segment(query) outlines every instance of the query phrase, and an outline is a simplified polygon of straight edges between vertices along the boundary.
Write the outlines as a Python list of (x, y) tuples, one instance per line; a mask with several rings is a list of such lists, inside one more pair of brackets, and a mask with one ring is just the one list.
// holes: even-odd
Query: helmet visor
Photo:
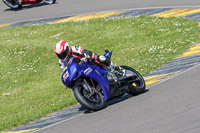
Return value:
[(68, 54), (69, 50), (68, 46), (65, 51), (59, 54), (57, 54), (58, 58), (63, 60), (64, 59), (65, 59)]

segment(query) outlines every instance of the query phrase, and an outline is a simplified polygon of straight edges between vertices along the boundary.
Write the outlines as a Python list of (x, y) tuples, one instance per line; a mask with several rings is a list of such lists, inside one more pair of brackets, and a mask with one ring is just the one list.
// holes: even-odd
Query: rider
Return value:
[(69, 44), (64, 40), (60, 41), (55, 45), (55, 52), (59, 59), (59, 63), (62, 70), (64, 70), (65, 67), (68, 66), (68, 62), (69, 62), (71, 57), (74, 57), (80, 59), (79, 61), (82, 60), (90, 60), (100, 65), (102, 65), (110, 67), (118, 71), (123, 75), (124, 73), (123, 69), (110, 61), (110, 58), (107, 57), (102, 55), (98, 55), (93, 53), (92, 52), (85, 49), (79, 46), (69, 46)]

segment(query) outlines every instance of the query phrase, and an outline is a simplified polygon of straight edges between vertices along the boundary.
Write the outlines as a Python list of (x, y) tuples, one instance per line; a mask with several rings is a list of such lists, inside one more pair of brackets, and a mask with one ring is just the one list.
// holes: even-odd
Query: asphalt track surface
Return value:
[(65, 133), (63, 132), (72, 133), (200, 133), (200, 118), (199, 114), (200, 110), (200, 81), (199, 83), (200, 75), (200, 64), (199, 64), (170, 79), (159, 84), (149, 88), (149, 91), (141, 95), (127, 99), (107, 107), (103, 110), (97, 112), (89, 113), (82, 114), (74, 118), (66, 120), (60, 123), (40, 130), (35, 133)]
[[(170, 78), (148, 88), (147, 92), (141, 95), (134, 97), (129, 97), (109, 105), (107, 108), (97, 112), (92, 112), (84, 111), (75, 116), (60, 122), (40, 129), (34, 132), (41, 133), (65, 133), (63, 132), (72, 133), (86, 133), (119, 133), (123, 132), (128, 133), (139, 133), (143, 132), (148, 133), (199, 133), (200, 131), (200, 116), (198, 115), (200, 111), (200, 96), (199, 98), (200, 90), (200, 65), (198, 64)], [(32, 20), (40, 18), (45, 18), (63, 16), (74, 14), (112, 10), (128, 9), (150, 7), (183, 6), (200, 6), (200, 1), (194, 0), (179, 0), (169, 0), (161, 3), (159, 0), (145, 0), (131, 1), (125, 0), (116, 2), (112, 1), (85, 1), (81, 3), (75, 0), (73, 1), (63, 0), (54, 5), (50, 5), (38, 4), (33, 6), (27, 5), (21, 10), (11, 10), (2, 4), (0, 6), (0, 18), (0, 24), (8, 23), (27, 20)], [(72, 5), (65, 7), (66, 3)]]
[(9, 23), (16, 22), (39, 19), (40, 18), (45, 18), (60, 17), (68, 15), (72, 15), (88, 13), (95, 12), (112, 10), (129, 9), (138, 8), (161, 7), (182, 6), (200, 6), (200, 1), (198, 0), (108, 0), (77, 0), (57, 0), (57, 3), (52, 5), (47, 5), (40, 3), (41, 4), (29, 5), (24, 5), (22, 9), (18, 10), (12, 10), (5, 5), (1, 0), (0, 3), (0, 25)]

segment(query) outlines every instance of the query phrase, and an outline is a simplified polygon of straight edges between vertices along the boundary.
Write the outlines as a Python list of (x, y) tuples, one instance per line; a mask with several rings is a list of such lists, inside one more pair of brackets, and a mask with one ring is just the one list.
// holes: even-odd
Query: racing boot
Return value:
[(125, 68), (124, 70), (122, 67), (121, 67), (112, 62), (111, 63), (110, 68), (111, 68), (117, 71), (120, 76), (125, 76), (126, 74)]

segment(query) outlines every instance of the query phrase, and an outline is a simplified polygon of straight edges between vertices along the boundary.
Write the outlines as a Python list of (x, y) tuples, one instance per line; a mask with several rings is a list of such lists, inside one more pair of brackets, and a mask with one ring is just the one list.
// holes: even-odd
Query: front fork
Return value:
[(94, 88), (91, 88), (86, 79), (83, 79), (83, 83), (84, 81), (83, 86), (88, 92), (91, 92), (89, 93), (94, 94), (95, 90)]

